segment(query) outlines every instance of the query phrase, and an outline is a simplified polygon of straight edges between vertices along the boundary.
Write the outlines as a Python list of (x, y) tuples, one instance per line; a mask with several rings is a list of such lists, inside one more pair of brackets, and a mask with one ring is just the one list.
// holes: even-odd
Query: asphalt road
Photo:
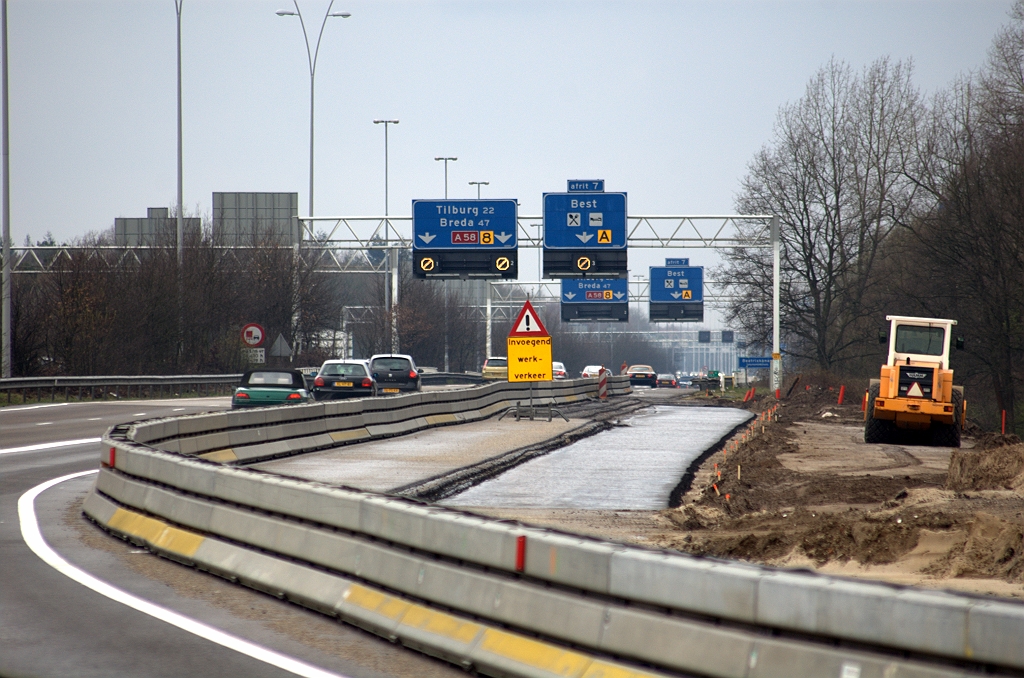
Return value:
[(25, 542), (19, 520), (18, 499), (34, 487), (58, 477), (97, 469), (100, 452), (98, 439), (109, 426), (139, 419), (227, 408), (229, 398), (85, 403), (0, 408), (0, 642), (0, 676), (180, 676), (184, 675), (257, 676), (444, 676), (462, 675), (462, 671), (298, 607), (165, 560), (110, 537), (81, 517), (80, 504), (95, 477), (91, 474), (62, 482), (41, 493), (34, 503), (42, 536), (54, 551), (73, 566), (128, 593), (252, 644), (272, 661), (262, 661), (124, 605), (81, 584), (44, 562)]

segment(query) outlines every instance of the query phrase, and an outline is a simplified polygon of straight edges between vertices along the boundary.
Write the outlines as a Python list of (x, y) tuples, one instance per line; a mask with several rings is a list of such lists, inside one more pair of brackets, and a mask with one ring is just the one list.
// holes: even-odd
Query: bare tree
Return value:
[[(789, 354), (826, 370), (862, 352), (879, 295), (877, 271), (884, 241), (912, 208), (919, 192), (903, 170), (914, 144), (921, 111), (920, 97), (911, 80), (912, 65), (882, 58), (855, 76), (849, 66), (833, 59), (812, 78), (802, 99), (780, 109), (772, 142), (756, 154), (743, 181), (736, 208), (742, 213), (774, 214), (780, 217), (782, 248), (782, 326)], [(739, 299), (730, 312), (754, 344), (766, 344), (770, 335), (771, 253), (765, 250), (739, 249), (730, 252), (717, 276), (731, 286)], [(740, 225), (750, 236), (756, 225)]]

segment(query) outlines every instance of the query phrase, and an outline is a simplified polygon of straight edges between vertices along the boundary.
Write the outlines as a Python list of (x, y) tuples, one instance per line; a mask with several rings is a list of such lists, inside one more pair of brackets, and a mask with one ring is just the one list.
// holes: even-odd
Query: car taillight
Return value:
[(412, 379), (416, 379), (418, 375), (416, 371), (414, 370), (410, 370), (409, 374), (409, 378)]
[(249, 395), (246, 393), (242, 392), (238, 392), (234, 394), (236, 398), (240, 398), (249, 399)]
[(314, 385), (318, 387), (322, 387), (326, 384), (325, 383), (323, 379), (324, 378), (317, 376), (314, 381)]
[(292, 393), (287, 396), (286, 400), (298, 400), (302, 398), (301, 394), (297, 393)]
[(372, 386), (372, 381), (368, 378), (364, 378), (361, 383), (361, 387), (368, 388)]

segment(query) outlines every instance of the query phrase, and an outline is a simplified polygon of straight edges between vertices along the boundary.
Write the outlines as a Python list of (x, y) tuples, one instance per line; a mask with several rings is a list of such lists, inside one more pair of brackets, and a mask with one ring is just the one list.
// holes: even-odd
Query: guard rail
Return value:
[(24, 403), (27, 393), (35, 395), (36, 400), (41, 400), (47, 391), (52, 402), (59, 392), (65, 400), (74, 397), (80, 400), (86, 395), (95, 400), (97, 389), (102, 399), (112, 394), (115, 398), (130, 397), (133, 390), (140, 399), (145, 392), (147, 397), (160, 397), (177, 393), (173, 387), (186, 387), (177, 391), (193, 392), (198, 396), (212, 395), (215, 386), (217, 393), (228, 392), (241, 380), (241, 374), (220, 375), (84, 376), (62, 376), (0, 379), (0, 392), (6, 392), (7, 402), (11, 402), (12, 394), (19, 393)]
[[(292, 479), (216, 462), (217, 458), (236, 463), (250, 457), (234, 453), (252, 446), (295, 443), (295, 449), (313, 449), (327, 441), (316, 437), (361, 430), (370, 438), (486, 416), (526, 395), (518, 385), (502, 383), (457, 391), (156, 420), (112, 429), (104, 438), (104, 466), (84, 509), (100, 525), (168, 556), (339, 617), (422, 650), (493, 675), (580, 675), (611, 663), (636, 674), (653, 670), (717, 676), (965, 676), (980, 672), (1024, 675), (1024, 604), (790, 571), (623, 545), (487, 518), (405, 499)], [(593, 379), (570, 381), (541, 393), (559, 402), (592, 394), (598, 383)], [(624, 378), (611, 378), (611, 393), (625, 393)], [(578, 673), (562, 669), (575, 661)], [(239, 447), (223, 447), (237, 436)], [(334, 445), (354, 439), (345, 434)]]

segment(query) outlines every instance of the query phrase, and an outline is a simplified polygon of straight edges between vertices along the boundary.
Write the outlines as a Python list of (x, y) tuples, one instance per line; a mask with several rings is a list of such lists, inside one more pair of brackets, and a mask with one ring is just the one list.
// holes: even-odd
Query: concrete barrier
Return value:
[[(161, 421), (106, 435), (104, 443), (115, 449), (115, 472), (100, 476), (109, 496), (160, 516), (196, 522), (196, 529), (206, 529), (203, 497), (232, 505), (219, 525), (225, 537), (329, 567), (319, 559), (350, 552), (336, 540), (283, 534), (262, 519), (268, 512), (322, 526), (382, 541), (382, 548), (412, 549), (427, 556), (413, 558), (397, 570), (383, 568), (379, 583), (400, 590), (413, 578), (440, 582), (438, 591), (494, 602), (494, 597), (468, 584), (480, 566), (582, 594), (603, 596), (644, 606), (786, 633), (791, 633), (985, 665), (1024, 670), (1024, 604), (767, 568), (625, 546), (491, 519), (398, 498), (295, 480), (157, 450), (132, 438), (137, 432), (150, 441), (175, 442), (169, 435), (159, 439), (148, 434), (182, 431), (181, 422)], [(475, 388), (475, 397), (443, 398), (439, 392), (389, 399), (397, 407), (396, 422), (415, 421), (420, 427), (443, 421), (501, 403), (517, 390), (500, 383)], [(586, 635), (566, 639), (544, 621), (557, 618), (558, 607), (539, 606), (548, 610), (536, 623), (554, 638), (628, 656), (626, 627), (609, 635), (610, 618), (605, 619), (598, 640)], [(332, 426), (387, 413), (380, 400), (320, 404), (320, 416)], [(265, 434), (299, 407), (290, 407), (261, 427), (255, 411), (210, 417), (183, 429), (208, 436), (223, 433), (215, 427), (241, 420)], [(792, 657), (766, 641), (756, 640), (749, 675), (773, 675), (769, 657)], [(530, 608), (501, 597), (510, 617), (497, 618), (474, 607), (472, 612), (510, 624), (534, 624), (517, 616), (514, 610)], [(425, 566), (435, 557), (468, 564), (471, 569), (452, 573)], [(516, 573), (516, 540), (526, 537), (525, 571)], [(842, 666), (843, 657), (825, 652), (823, 663), (809, 659), (808, 667)], [(520, 601), (530, 597), (515, 586), (491, 583)], [(565, 384), (557, 397), (572, 397), (589, 384)], [(866, 653), (856, 659), (857, 666), (875, 667), (878, 658)], [(359, 555), (355, 575), (369, 577), (371, 571)], [(232, 522), (249, 524), (251, 531), (233, 532)], [(126, 482), (152, 487), (141, 495)], [(309, 421), (310, 416), (295, 411), (296, 422)], [(819, 646), (811, 642), (807, 656), (816, 655)], [(327, 435), (360, 430), (337, 428)], [(125, 483), (112, 485), (111, 477), (120, 477)], [(177, 490), (197, 496), (190, 498), (175, 494)], [(434, 603), (453, 606), (430, 595)], [(267, 444), (292, 444), (286, 439)], [(691, 634), (682, 627), (674, 633)]]
[[(373, 632), (481, 672), (502, 676), (581, 675), (565, 672), (567, 662), (585, 671), (598, 661), (594, 675), (652, 675), (639, 667), (603, 660), (592, 652), (673, 670), (716, 676), (843, 675), (844, 665), (861, 667), (864, 676), (910, 675), (935, 678), (963, 675), (961, 671), (793, 638), (768, 639), (759, 631), (712, 625), (621, 602), (583, 596), (533, 580), (512, 578), (424, 555), (278, 517), (250, 512), (176, 493), (104, 470), (86, 501), (85, 511), (102, 526), (167, 556), (346, 620)], [(371, 580), (397, 595), (358, 583), (352, 577)], [(168, 515), (170, 523), (143, 514)], [(430, 604), (442, 605), (448, 612), (437, 611)], [(118, 494), (121, 506), (107, 498)], [(541, 636), (530, 639), (517, 630)], [(258, 547), (255, 552), (238, 542)]]

